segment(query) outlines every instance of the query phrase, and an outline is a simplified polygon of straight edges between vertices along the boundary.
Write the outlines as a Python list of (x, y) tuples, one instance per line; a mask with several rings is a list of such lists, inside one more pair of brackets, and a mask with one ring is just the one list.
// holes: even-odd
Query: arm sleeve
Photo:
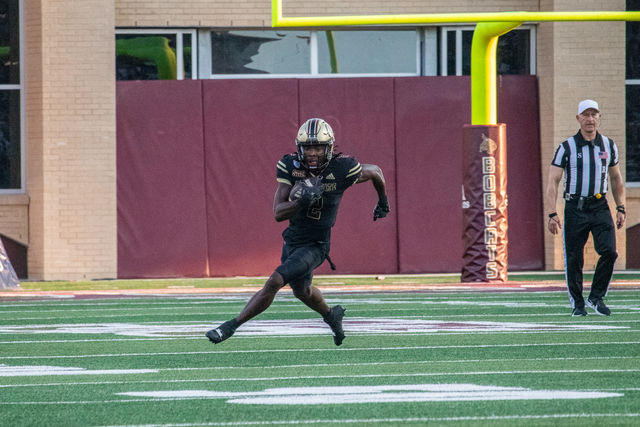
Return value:
[(557, 148), (553, 157), (551, 164), (558, 167), (565, 168), (565, 167), (567, 163), (567, 154), (568, 156), (567, 150), (565, 146), (565, 143), (561, 143)]
[(345, 179), (345, 189), (351, 186), (357, 182), (362, 172), (362, 167), (360, 163), (354, 158), (349, 158), (349, 162), (347, 163)]

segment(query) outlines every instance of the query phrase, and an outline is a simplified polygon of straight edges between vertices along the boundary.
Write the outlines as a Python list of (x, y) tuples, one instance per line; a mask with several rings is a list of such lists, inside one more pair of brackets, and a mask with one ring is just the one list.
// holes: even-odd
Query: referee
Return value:
[[(619, 166), (618, 150), (615, 142), (598, 132), (601, 117), (598, 103), (592, 99), (579, 102), (576, 118), (580, 126), (580, 131), (560, 144), (556, 150), (550, 166), (545, 199), (548, 210), (548, 230), (555, 235), (562, 229), (562, 223), (556, 211), (558, 187), (564, 172), (565, 180), (563, 197), (565, 201), (563, 238), (565, 261), (565, 274), (572, 311), (572, 316), (586, 316), (585, 304), (594, 309), (596, 314), (609, 316), (611, 312), (602, 300), (607, 293), (617, 256), (614, 225), (606, 197), (609, 177), (611, 190), (616, 206), (616, 225), (619, 230), (624, 225), (626, 214), (624, 204), (624, 185)], [(583, 296), (583, 251), (590, 232), (593, 236), (594, 246), (599, 257), (594, 274), (590, 292), (586, 302)]]

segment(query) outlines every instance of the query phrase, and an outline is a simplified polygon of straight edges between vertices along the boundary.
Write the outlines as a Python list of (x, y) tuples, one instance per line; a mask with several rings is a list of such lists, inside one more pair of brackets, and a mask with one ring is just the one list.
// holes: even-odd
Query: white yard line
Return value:
[[(23, 344), (66, 343), (83, 343), (106, 342), (128, 342), (151, 341), (190, 340), (195, 340), (206, 341), (203, 334), (189, 335), (185, 335), (162, 338), (124, 338), (102, 339), (36, 340), (6, 341), (0, 341), (0, 345)], [(544, 334), (557, 334), (558, 331), (485, 331), (463, 332), (427, 332), (423, 333), (417, 332), (404, 332), (402, 336), (421, 336), (466, 335), (490, 335), (513, 334), (529, 334), (533, 335)], [(312, 336), (310, 335), (300, 335), (291, 334), (287, 335), (271, 335), (259, 337), (262, 339), (281, 339), (285, 337), (291, 338), (295, 337), (302, 338)], [(611, 333), (611, 330), (603, 330), (599, 331), (589, 330), (575, 330), (571, 333), (586, 333), (590, 334), (599, 333)], [(359, 333), (349, 332), (349, 337), (357, 337), (374, 335), (372, 333)], [(616, 330), (616, 333), (640, 333), (640, 330)], [(239, 335), (233, 339), (250, 339), (256, 337)], [(634, 323), (638, 321), (628, 321)]]
[[(546, 419), (558, 419), (601, 418), (624, 417), (634, 418), (640, 416), (640, 413), (598, 413), (594, 414), (584, 413), (570, 413), (568, 414), (515, 415), (511, 416), (441, 417), (397, 418), (344, 419), (289, 420), (255, 421), (217, 422), (197, 423), (161, 424), (153, 424), (139, 425), (136, 427), (185, 427), (208, 426), (243, 426), (266, 425), (284, 425), (339, 424), (353, 424), (357, 423), (364, 424), (379, 423), (377, 424), (405, 423), (445, 422), (482, 421), (517, 420)], [(106, 427), (131, 427), (129, 426), (114, 426), (103, 426)]]
[[(245, 377), (221, 378), (186, 379), (170, 380), (166, 379), (158, 380), (143, 380), (100, 382), (90, 382), (78, 383), (75, 385), (121, 384), (153, 384), (158, 383), (162, 384), (179, 383), (214, 383), (231, 382), (235, 383), (242, 382), (262, 382), (307, 380), (345, 379), (343, 378), (358, 379), (385, 378), (415, 378), (438, 377), (453, 377), (509, 375), (522, 375), (575, 374), (624, 373), (633, 373), (640, 372), (640, 369), (559, 369), (555, 370), (523, 370), (501, 371), (484, 371), (444, 372), (410, 373), (370, 374), (347, 375), (343, 374), (335, 375), (315, 375), (293, 376), (253, 377), (249, 378)], [(65, 383), (65, 385), (72, 385), (75, 383)], [(0, 402), (0, 406), (6, 403)]]
[[(567, 304), (566, 311), (550, 313), (540, 313), (539, 311), (523, 312), (508, 314), (465, 314), (459, 312), (459, 308), (451, 307), (447, 307), (438, 311), (458, 311), (454, 314), (402, 316), (404, 318), (412, 317), (421, 319), (440, 318), (453, 318), (457, 319), (474, 318), (506, 318), (510, 317), (525, 318), (552, 317), (563, 317), (570, 318), (571, 311)], [(94, 314), (93, 315), (81, 316), (76, 315), (67, 317), (25, 317), (19, 318), (11, 317), (11, 321), (38, 321), (74, 319), (81, 317), (95, 318), (98, 315)], [(237, 310), (222, 313), (196, 312), (189, 311), (187, 314), (191, 316), (199, 315), (206, 318), (224, 316), (230, 317), (238, 314)], [(144, 312), (137, 314), (127, 314), (99, 315), (100, 318), (143, 317), (149, 317), (149, 312)], [(637, 315), (640, 313), (640, 308), (635, 310), (627, 311), (621, 311), (614, 306), (608, 305), (616, 311), (612, 314), (617, 318), (618, 316)], [(291, 314), (312, 313), (308, 310), (280, 312), (274, 310), (270, 310), (269, 314), (279, 314), (284, 316)], [(368, 309), (364, 310), (369, 313), (398, 312), (398, 309)], [(402, 312), (413, 311), (424, 312), (424, 308), (403, 308)], [(614, 319), (605, 321), (614, 322)]]
[[(187, 352), (171, 352), (96, 354), (64, 355), (15, 356), (0, 356), (0, 360), (21, 359), (19, 360), (40, 359), (62, 359), (85, 358), (130, 357), (140, 356), (144, 357), (177, 355), (218, 354), (271, 353), (295, 353), (316, 352), (367, 351), (365, 352), (378, 351), (396, 351), (403, 350), (408, 351), (415, 350), (438, 349), (457, 349), (462, 348), (466, 349), (487, 348), (507, 348), (565, 346), (583, 346), (588, 345), (583, 342), (570, 343), (562, 342), (560, 343), (533, 343), (511, 344), (489, 344), (426, 346), (390, 347), (368, 347), (346, 348), (327, 348), (305, 349), (267, 349), (231, 350)], [(639, 345), (640, 341), (595, 341), (587, 343), (591, 346), (596, 345)]]
[[(605, 356), (601, 357), (567, 357), (545, 358), (511, 358), (489, 359), (474, 359), (440, 360), (406, 361), (380, 362), (344, 363), (324, 364), (298, 364), (294, 365), (250, 366), (216, 366), (184, 368), (158, 368), (156, 372), (185, 371), (213, 371), (220, 370), (227, 371), (238, 370), (245, 371), (249, 369), (258, 369), (262, 370), (273, 369), (327, 368), (338, 367), (349, 367), (409, 365), (440, 364), (488, 363), (499, 362), (503, 363), (512, 362), (541, 361), (572, 361), (576, 360), (580, 361), (595, 360), (597, 361), (639, 359), (640, 357), (634, 356)], [(76, 382), (54, 383), (24, 384), (20, 384), (0, 385), (0, 388), (22, 387), (47, 386), (84, 385), (109, 384), (120, 384), (129, 383), (126, 381), (106, 381), (102, 382)], [(133, 381), (134, 384), (140, 381)], [(195, 382), (200, 380), (191, 380)]]
[[(503, 375), (571, 373), (605, 373), (638, 372), (640, 369), (629, 369), (621, 370), (617, 369), (569, 370), (555, 370), (509, 371), (492, 371), (421, 373), (408, 374), (404, 373), (392, 374), (364, 374), (358, 375), (310, 376), (272, 377), (246, 378), (239, 377), (231, 378), (216, 378), (163, 380), (135, 380), (63, 382), (16, 384), (0, 385), (0, 388), (49, 387), (66, 386), (145, 384), (170, 383), (190, 383), (240, 381), (248, 382), (277, 380), (286, 381), (304, 379), (360, 378), (417, 377), (444, 376), (485, 375)], [(254, 369), (264, 369), (293, 368), (331, 366), (364, 366), (414, 364), (430, 364), (429, 360), (422, 362), (384, 362), (352, 364), (318, 365), (292, 365), (286, 366), (252, 367)], [(211, 368), (175, 368), (157, 369), (157, 374), (164, 371), (223, 370), (237, 369), (242, 370), (252, 369), (247, 367), (215, 367)], [(543, 359), (489, 359), (474, 361), (440, 361), (440, 363), (446, 363), (508, 361), (542, 360)], [(629, 388), (599, 389), (591, 391), (610, 391), (614, 392), (631, 391), (639, 391), (640, 387), (633, 387)], [(586, 358), (583, 360), (592, 359), (615, 359), (615, 357), (607, 357), (603, 358)], [(560, 358), (552, 360), (565, 360)]]

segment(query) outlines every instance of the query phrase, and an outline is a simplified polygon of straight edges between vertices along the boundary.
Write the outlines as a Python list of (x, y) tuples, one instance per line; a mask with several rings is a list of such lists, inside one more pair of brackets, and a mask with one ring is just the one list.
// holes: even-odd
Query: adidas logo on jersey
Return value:
[(333, 174), (334, 173), (332, 173), (328, 174), (325, 178), (327, 180), (334, 180), (336, 179)]

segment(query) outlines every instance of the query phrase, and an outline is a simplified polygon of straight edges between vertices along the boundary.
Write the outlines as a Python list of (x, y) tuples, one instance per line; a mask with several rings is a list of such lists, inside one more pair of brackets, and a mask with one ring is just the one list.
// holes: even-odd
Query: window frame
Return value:
[(20, 105), (19, 109), (20, 121), (19, 125), (20, 129), (20, 187), (7, 189), (0, 188), (0, 195), (21, 194), (26, 194), (26, 188), (26, 128), (25, 119), (26, 115), (24, 83), (25, 77), (25, 51), (24, 42), (25, 38), (24, 29), (24, 15), (23, 0), (18, 0), (19, 40), (20, 47), (19, 52), (20, 69), (19, 76), (20, 81), (19, 84), (0, 84), (0, 91), (11, 90), (19, 90), (19, 95)]
[[(625, 25), (625, 105), (625, 148), (629, 147), (630, 142), (629, 140), (629, 136), (626, 132), (629, 126), (626, 118), (631, 107), (627, 101), (626, 97), (628, 86), (640, 86), (640, 77), (629, 79), (627, 74), (627, 70), (629, 51), (628, 31), (630, 30), (630, 22), (626, 22)], [(627, 181), (628, 169), (629, 164), (627, 160), (627, 155), (630, 150), (625, 150), (625, 174), (624, 179), (626, 188), (640, 188), (640, 181)], [(633, 10), (637, 10), (640, 5), (640, 2), (636, 1), (627, 0), (625, 10), (629, 11)]]
[[(463, 61), (462, 42), (462, 31), (474, 31), (476, 26), (464, 25), (448, 25), (439, 27), (440, 35), (440, 43), (439, 47), (440, 53), (439, 62), (440, 64), (439, 75), (444, 76), (453, 75), (462, 76), (462, 65)], [(533, 24), (524, 24), (511, 31), (530, 30), (529, 47), (530, 64), (529, 75), (536, 75), (536, 33), (537, 27)], [(448, 31), (455, 31), (456, 38), (455, 67), (455, 74), (448, 74), (447, 69), (448, 49), (447, 51)]]
[(184, 63), (183, 40), (183, 36), (187, 34), (191, 35), (191, 76), (190, 80), (194, 80), (198, 79), (198, 33), (196, 29), (168, 29), (164, 28), (148, 29), (139, 29), (119, 28), (114, 31), (116, 36), (120, 34), (129, 35), (133, 34), (162, 35), (167, 34), (176, 36), (176, 80), (185, 80), (184, 75)]
[[(625, 82), (625, 93), (626, 91), (626, 87), (629, 86), (640, 86), (640, 79), (626, 79)], [(625, 176), (625, 187), (632, 188), (640, 188), (640, 181), (627, 181)], [(626, 133), (627, 124), (625, 119), (625, 131)], [(625, 134), (625, 139), (627, 139), (626, 144), (629, 144), (628, 140)], [(631, 107), (628, 105), (626, 105), (626, 109), (628, 109)], [(627, 166), (626, 163), (626, 157), (625, 160), (625, 166)], [(626, 169), (625, 171), (625, 175), (626, 175)], [(626, 113), (625, 116), (626, 118)]]

